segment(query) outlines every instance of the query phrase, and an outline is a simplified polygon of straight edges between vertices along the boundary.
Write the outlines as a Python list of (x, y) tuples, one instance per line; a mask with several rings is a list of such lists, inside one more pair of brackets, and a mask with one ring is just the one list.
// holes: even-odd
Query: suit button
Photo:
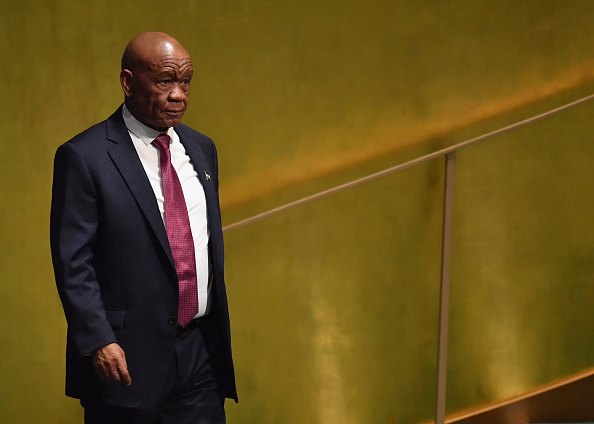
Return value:
[(177, 324), (177, 317), (173, 316), (170, 316), (168, 322), (172, 325)]

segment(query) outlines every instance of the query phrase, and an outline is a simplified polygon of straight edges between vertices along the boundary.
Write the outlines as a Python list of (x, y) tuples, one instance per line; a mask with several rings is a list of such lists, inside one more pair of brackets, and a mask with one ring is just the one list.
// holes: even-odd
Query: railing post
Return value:
[(437, 386), (436, 417), (435, 424), (445, 424), (446, 397), (447, 367), (448, 340), (449, 320), (450, 298), (450, 283), (452, 252), (453, 205), (454, 201), (455, 157), (455, 150), (446, 155), (444, 194), (444, 203), (443, 224), (441, 278), (440, 309), (439, 328)]

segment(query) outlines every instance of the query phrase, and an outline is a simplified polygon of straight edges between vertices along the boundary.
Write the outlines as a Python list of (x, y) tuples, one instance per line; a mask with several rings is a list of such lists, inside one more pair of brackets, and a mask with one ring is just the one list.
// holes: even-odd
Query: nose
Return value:
[(187, 92), (183, 89), (179, 83), (174, 83), (176, 84), (173, 84), (170, 92), (169, 93), (169, 99), (172, 101), (179, 102), (184, 101), (187, 96)]

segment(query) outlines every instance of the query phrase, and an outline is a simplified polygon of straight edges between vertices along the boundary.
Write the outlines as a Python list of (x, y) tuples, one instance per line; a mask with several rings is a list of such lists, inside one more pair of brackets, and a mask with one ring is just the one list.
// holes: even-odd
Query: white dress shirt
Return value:
[[(170, 149), (172, 165), (178, 175), (184, 196), (189, 216), (191, 231), (195, 247), (199, 313), (194, 318), (204, 316), (208, 311), (210, 306), (209, 297), (210, 293), (208, 245), (209, 235), (205, 194), (194, 167), (181, 142), (178, 135), (173, 128), (169, 128), (167, 132), (171, 139)], [(163, 221), (165, 224), (164, 200), (160, 167), (160, 151), (150, 143), (161, 133), (148, 127), (137, 120), (124, 105), (123, 110), (124, 121), (145, 171), (154, 192)]]

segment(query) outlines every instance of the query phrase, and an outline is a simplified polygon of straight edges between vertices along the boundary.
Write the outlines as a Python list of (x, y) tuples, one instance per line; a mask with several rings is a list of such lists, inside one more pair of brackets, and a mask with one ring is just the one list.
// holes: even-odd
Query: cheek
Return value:
[(168, 94), (164, 93), (166, 94), (160, 94), (156, 97), (155, 102), (155, 103), (159, 105), (159, 107), (163, 108), (167, 105), (168, 101)]
[(152, 96), (151, 97), (150, 101), (151, 103), (151, 107), (154, 113), (160, 113), (164, 108), (167, 102), (167, 97), (162, 95), (156, 94)]

